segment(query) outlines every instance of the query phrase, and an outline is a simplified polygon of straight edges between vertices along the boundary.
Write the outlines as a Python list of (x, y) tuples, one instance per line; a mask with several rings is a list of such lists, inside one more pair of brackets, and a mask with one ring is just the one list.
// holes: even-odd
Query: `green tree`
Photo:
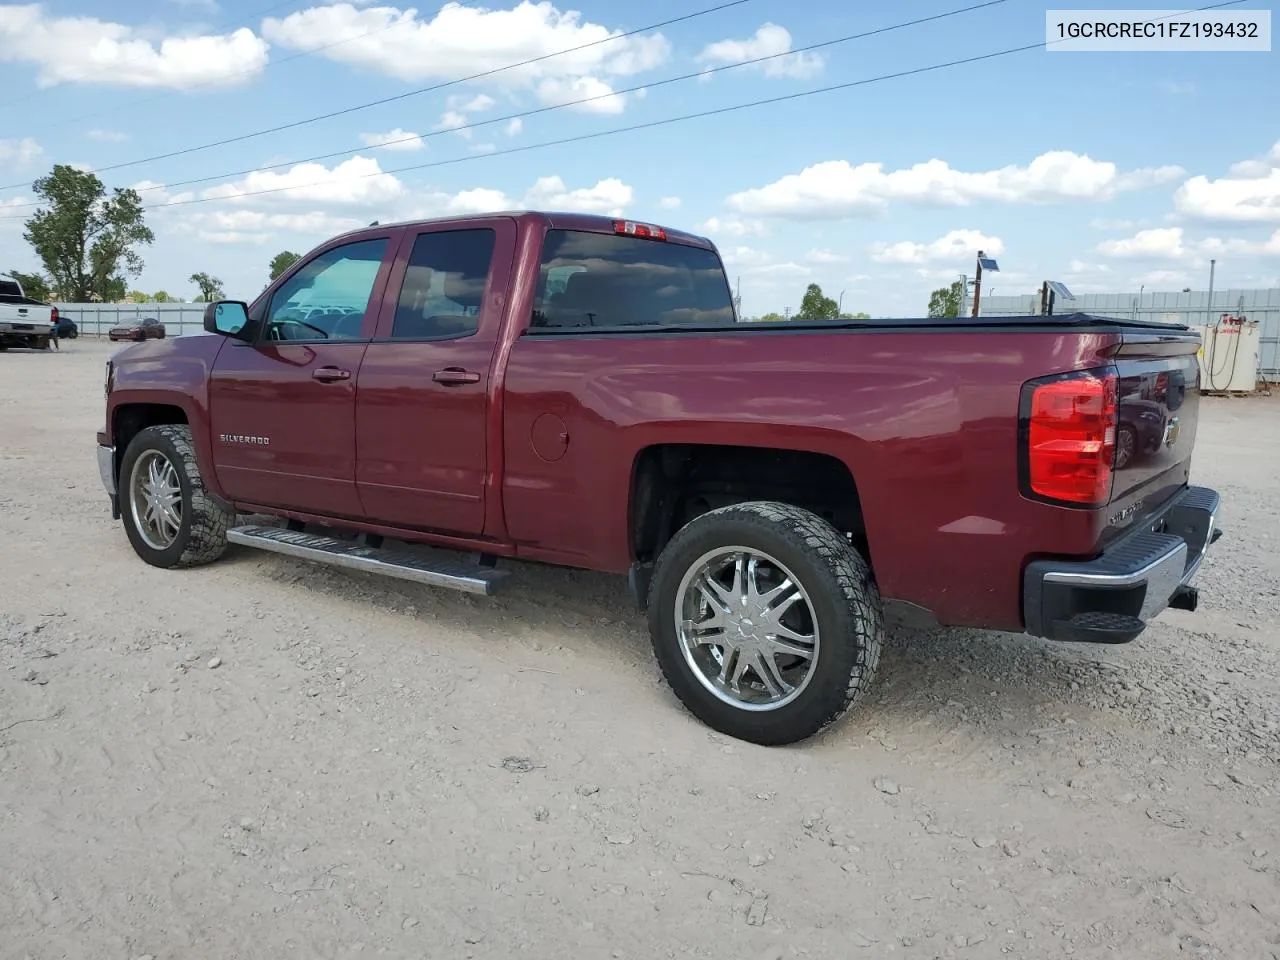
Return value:
[(16, 270), (10, 270), (8, 274), (18, 281), (27, 297), (49, 303), (53, 298), (53, 292), (48, 282), (43, 275), (37, 273), (29, 274), (20, 272)]
[(927, 316), (931, 318), (953, 318), (959, 316), (962, 307), (964, 292), (964, 281), (958, 280), (946, 287), (940, 288), (933, 291), (930, 297)]
[(794, 319), (807, 321), (826, 320), (835, 320), (838, 316), (838, 305), (836, 300), (825, 296), (818, 284), (809, 284), (803, 297), (800, 308)]
[(130, 290), (127, 296), (136, 303), (144, 303), (151, 302), (152, 298), (151, 295), (139, 290)]
[(273, 282), (291, 267), (300, 259), (300, 254), (286, 250), (279, 253), (270, 261), (269, 270), (269, 282)]
[(127, 296), (127, 285), (124, 278), (119, 276), (105, 278), (95, 291), (94, 295), (103, 302), (123, 302)]
[(223, 298), (224, 294), (220, 280), (205, 272), (199, 272), (191, 275), (189, 281), (199, 287), (200, 295), (196, 298), (196, 302), (212, 302)]
[(841, 313), (838, 319), (847, 320), (866, 320), (871, 319), (870, 314), (863, 312), (856, 313)]
[(112, 299), (109, 295), (125, 285), (125, 278), (141, 273), (143, 262), (136, 248), (154, 243), (154, 234), (145, 224), (141, 200), (136, 190), (115, 188), (109, 196), (97, 175), (58, 163), (49, 175), (36, 180), (31, 187), (44, 204), (26, 221), (24, 236), (43, 263), (55, 287), (65, 301), (84, 302), (96, 296), (104, 300)]
[(171, 298), (167, 291), (161, 290), (153, 294), (151, 298), (155, 303), (166, 303), (171, 302)]
[(765, 314), (758, 318), (758, 322), (781, 322), (786, 319), (783, 315), (776, 312), (771, 312)]

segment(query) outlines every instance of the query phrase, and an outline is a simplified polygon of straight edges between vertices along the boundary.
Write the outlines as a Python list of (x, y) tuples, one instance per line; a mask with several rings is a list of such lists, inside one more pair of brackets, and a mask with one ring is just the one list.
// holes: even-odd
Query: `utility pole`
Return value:
[(839, 295), (838, 302), (837, 315), (837, 319), (841, 318), (842, 312), (842, 307), (843, 297), (845, 292), (846, 291), (842, 289)]
[(968, 291), (969, 281), (967, 275), (960, 273), (961, 293), (958, 315), (964, 317), (968, 308)]
[(1207, 318), (1207, 322), (1206, 326), (1211, 327), (1215, 325), (1215, 320), (1213, 314), (1213, 308), (1212, 301), (1214, 286), (1216, 259), (1211, 259), (1210, 264), (1210, 269), (1208, 295), (1206, 310)]
[(982, 260), (984, 256), (983, 251), (979, 250), (977, 254), (976, 268), (976, 272), (974, 284), (974, 296), (971, 316), (976, 318), (979, 314), (981, 291), (982, 269)]

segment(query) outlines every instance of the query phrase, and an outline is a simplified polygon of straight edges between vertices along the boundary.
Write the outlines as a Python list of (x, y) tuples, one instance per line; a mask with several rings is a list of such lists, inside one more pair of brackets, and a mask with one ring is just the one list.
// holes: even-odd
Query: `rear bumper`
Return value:
[(1212, 543), (1222, 535), (1216, 521), (1220, 498), (1216, 491), (1203, 487), (1187, 487), (1158, 513), (1108, 547), (1100, 557), (1089, 561), (1038, 560), (1028, 564), (1023, 581), (1023, 609), (1026, 632), (1053, 640), (1123, 644), (1137, 638), (1149, 621), (1169, 606), (1194, 610), (1198, 593), (1189, 585)]

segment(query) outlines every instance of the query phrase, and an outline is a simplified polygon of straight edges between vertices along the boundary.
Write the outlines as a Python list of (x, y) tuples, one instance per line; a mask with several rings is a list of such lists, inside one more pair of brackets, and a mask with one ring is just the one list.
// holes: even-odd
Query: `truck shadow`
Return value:
[[(926, 631), (895, 627), (889, 636), (874, 689), (850, 717), (810, 743), (823, 748), (846, 748), (866, 740), (953, 740), (957, 760), (1005, 736), (1019, 736), (1069, 715), (1092, 712), (1094, 690), (1124, 672), (1133, 648), (1057, 645), (1022, 635), (951, 629)], [(624, 578), (528, 563), (503, 564), (512, 573), (510, 584), (495, 597), (485, 598), (355, 573), (233, 546), (223, 562), (259, 566), (258, 576), (350, 603), (367, 605), (421, 622), (426, 643), (434, 633), (478, 637), (483, 649), (507, 662), (545, 662), (570, 678), (577, 664), (593, 664), (634, 679), (638, 691), (657, 689), (670, 706), (679, 707), (665, 686), (653, 684), (658, 674), (651, 654), (645, 618), (632, 604)]]

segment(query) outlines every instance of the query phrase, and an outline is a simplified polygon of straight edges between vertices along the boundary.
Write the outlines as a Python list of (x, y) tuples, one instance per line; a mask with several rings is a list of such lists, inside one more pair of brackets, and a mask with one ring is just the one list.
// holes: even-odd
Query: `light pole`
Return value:
[(984, 269), (993, 272), (999, 272), (998, 263), (992, 258), (986, 257), (983, 251), (978, 250), (976, 260), (976, 274), (974, 284), (974, 299), (971, 316), (975, 318), (979, 316), (982, 274)]
[(841, 289), (838, 299), (837, 318), (838, 320), (842, 314), (842, 306), (843, 298), (845, 290)]

